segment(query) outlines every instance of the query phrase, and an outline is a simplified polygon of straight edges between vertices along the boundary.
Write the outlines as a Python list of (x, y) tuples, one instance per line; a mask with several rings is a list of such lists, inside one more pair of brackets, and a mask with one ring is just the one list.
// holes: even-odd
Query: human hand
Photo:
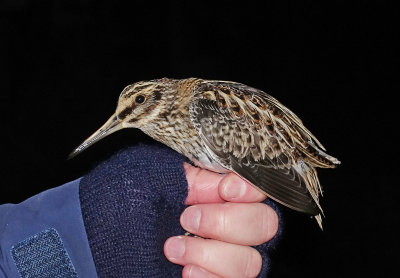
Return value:
[(193, 234), (204, 238), (181, 236), (170, 237), (164, 244), (164, 253), (171, 262), (185, 266), (181, 276), (190, 278), (199, 277), (256, 277), (261, 270), (262, 262), (261, 256), (258, 251), (250, 246), (259, 245), (273, 238), (278, 229), (278, 218), (274, 210), (261, 202), (265, 199), (265, 195), (233, 173), (222, 175), (194, 167), (185, 163), (185, 168), (188, 185), (188, 195), (185, 202), (189, 206), (181, 215), (181, 224), (184, 229)]

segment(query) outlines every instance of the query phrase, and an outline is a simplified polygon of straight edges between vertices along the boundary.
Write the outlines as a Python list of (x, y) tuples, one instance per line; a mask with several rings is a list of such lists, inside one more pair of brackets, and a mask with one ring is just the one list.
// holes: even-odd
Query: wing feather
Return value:
[(192, 123), (196, 128), (210, 156), (225, 168), (234, 172), (254, 185), (273, 199), (295, 210), (314, 215), (321, 227), (321, 215), (323, 211), (319, 204), (319, 197), (323, 193), (314, 167), (332, 168), (341, 162), (325, 153), (325, 149), (313, 134), (307, 129), (296, 115), (273, 97), (261, 91), (239, 83), (223, 81), (205, 81), (197, 87), (195, 98), (190, 107), (190, 115)]
[(210, 155), (224, 167), (233, 171), (257, 187), (273, 199), (295, 210), (314, 215), (319, 215), (322, 211), (318, 204), (310, 193), (304, 180), (301, 176), (292, 166), (292, 160), (283, 152), (278, 139), (267, 135), (267, 132), (261, 136), (254, 135), (251, 124), (249, 124), (245, 117), (239, 119), (234, 119), (227, 109), (220, 108), (216, 101), (205, 99), (199, 99), (192, 103), (191, 110), (191, 119), (207, 149)]

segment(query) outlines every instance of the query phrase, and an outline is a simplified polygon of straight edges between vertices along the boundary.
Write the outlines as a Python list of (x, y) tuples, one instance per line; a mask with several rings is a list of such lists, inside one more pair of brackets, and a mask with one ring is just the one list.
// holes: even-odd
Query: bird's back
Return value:
[(224, 167), (233, 171), (253, 184), (274, 199), (293, 209), (315, 215), (322, 213), (322, 209), (319, 204), (319, 195), (322, 193), (316, 172), (314, 167), (333, 168), (339, 161), (325, 153), (325, 149), (322, 145), (295, 114), (270, 95), (261, 91), (239, 83), (220, 81), (203, 81), (195, 87), (195, 98), (191, 104), (190, 112), (191, 120), (196, 128), (203, 143), (210, 155)]

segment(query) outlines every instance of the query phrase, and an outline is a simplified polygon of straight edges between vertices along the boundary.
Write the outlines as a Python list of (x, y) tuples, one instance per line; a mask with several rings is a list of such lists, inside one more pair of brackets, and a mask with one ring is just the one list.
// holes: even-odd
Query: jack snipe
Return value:
[(341, 162), (325, 153), (324, 147), (295, 114), (271, 96), (261, 91), (239, 83), (222, 81), (211, 81), (192, 78), (180, 80), (163, 78), (144, 82), (138, 82), (128, 86), (121, 93), (116, 111), (106, 123), (71, 153), (70, 157), (75, 156), (97, 141), (118, 130), (125, 128), (139, 128), (145, 133), (186, 156), (197, 166), (218, 172), (234, 172), (257, 187), (271, 198), (292, 209), (314, 216), (322, 229), (321, 215), (323, 211), (319, 203), (319, 197), (322, 192), (315, 167), (332, 168)]

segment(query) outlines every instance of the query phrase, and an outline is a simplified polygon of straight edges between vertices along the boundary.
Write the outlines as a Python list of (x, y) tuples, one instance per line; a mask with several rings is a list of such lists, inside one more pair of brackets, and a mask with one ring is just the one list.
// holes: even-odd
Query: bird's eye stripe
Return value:
[(162, 96), (161, 91), (159, 90), (154, 90), (153, 95), (154, 95), (154, 99), (156, 100), (160, 100)]
[(132, 114), (133, 108), (134, 107), (127, 107), (121, 111), (118, 115), (118, 118), (121, 120), (125, 119), (131, 112)]
[(129, 98), (133, 95), (141, 91), (148, 89), (153, 84), (143, 84), (141, 85), (134, 85), (128, 86), (126, 90), (123, 91), (125, 91), (124, 96), (125, 99)]

